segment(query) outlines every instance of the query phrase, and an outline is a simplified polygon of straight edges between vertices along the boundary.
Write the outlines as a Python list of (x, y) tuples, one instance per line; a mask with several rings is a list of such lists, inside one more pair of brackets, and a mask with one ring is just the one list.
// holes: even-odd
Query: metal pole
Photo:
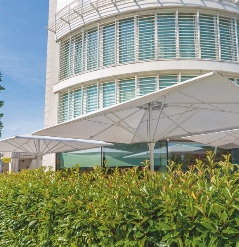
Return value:
[(40, 145), (40, 139), (38, 139), (37, 142), (37, 154), (36, 159), (37, 167), (35, 168), (39, 168), (41, 164), (40, 165), (41, 160)]
[(148, 111), (149, 111), (148, 129), (149, 138), (148, 141), (149, 141), (148, 145), (150, 153), (150, 168), (151, 172), (154, 172), (154, 150), (155, 144), (153, 141), (152, 143), (153, 139), (152, 132), (153, 134), (152, 125), (152, 109), (153, 107), (151, 103), (149, 103)]

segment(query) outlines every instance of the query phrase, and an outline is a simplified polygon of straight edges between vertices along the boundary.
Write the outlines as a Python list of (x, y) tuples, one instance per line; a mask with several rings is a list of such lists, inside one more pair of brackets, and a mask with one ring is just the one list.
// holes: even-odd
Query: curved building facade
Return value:
[(213, 70), (217, 70), (239, 85), (239, 2), (232, 0), (207, 0), (181, 1), (183, 0), (165, 1), (144, 0), (138, 1), (121, 0), (75, 1), (50, 0), (48, 49), (45, 118), (45, 127), (66, 121), (92, 111), (119, 103), (153, 92)]

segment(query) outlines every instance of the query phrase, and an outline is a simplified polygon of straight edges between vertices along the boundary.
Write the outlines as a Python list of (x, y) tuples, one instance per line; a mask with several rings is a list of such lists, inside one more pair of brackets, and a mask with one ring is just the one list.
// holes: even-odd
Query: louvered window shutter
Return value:
[(175, 14), (171, 13), (167, 13), (163, 14), (158, 14), (157, 17), (157, 26), (158, 46), (158, 57), (161, 58), (167, 59), (168, 58), (176, 58), (176, 44), (175, 25)]

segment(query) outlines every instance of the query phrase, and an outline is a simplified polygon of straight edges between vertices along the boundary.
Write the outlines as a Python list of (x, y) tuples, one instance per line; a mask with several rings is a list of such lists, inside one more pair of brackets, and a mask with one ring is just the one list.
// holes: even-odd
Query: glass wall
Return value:
[[(57, 153), (57, 169), (60, 169), (72, 167), (78, 164), (82, 170), (86, 170), (98, 165), (104, 167), (120, 167), (122, 168), (136, 166), (142, 167), (146, 164), (146, 160), (150, 160), (150, 156), (147, 143), (127, 144), (117, 143), (112, 147), (108, 147), (96, 148), (84, 150), (65, 153)], [(207, 163), (206, 154), (207, 151), (211, 151), (215, 153), (215, 161), (219, 161), (224, 160), (223, 156), (232, 153), (232, 162), (237, 164), (239, 155), (238, 149), (228, 150), (212, 147), (197, 143), (191, 142), (172, 142), (160, 141), (155, 144), (154, 157), (155, 171), (166, 172), (168, 164), (173, 161), (177, 164), (181, 164), (184, 171), (187, 171), (189, 166), (196, 164), (196, 159), (202, 160)]]
[(216, 24), (216, 17), (211, 15), (200, 15), (200, 20), (199, 18), (200, 24), (200, 40), (201, 58), (204, 59), (216, 59), (218, 56), (218, 54), (216, 54), (216, 44), (218, 39), (217, 37), (217, 33), (215, 28)]
[(143, 17), (139, 17), (138, 20), (138, 28), (139, 50), (139, 56), (138, 54), (139, 60), (147, 60), (154, 59), (155, 57), (155, 28), (154, 17), (150, 16), (145, 16)]
[(193, 15), (179, 15), (178, 19), (179, 33), (179, 44), (180, 58), (195, 58), (195, 33), (194, 29), (195, 25), (195, 16)]
[[(112, 66), (127, 63), (134, 63), (140, 61), (162, 59), (195, 59), (204, 59), (234, 61), (239, 61), (238, 52), (239, 46), (238, 21), (239, 17), (225, 17), (220, 12), (218, 17), (216, 14), (205, 14), (203, 10), (199, 10), (199, 20), (196, 12), (187, 14), (179, 13), (153, 13), (146, 16), (138, 14), (134, 17), (118, 20), (112, 23), (96, 24), (92, 29), (86, 30), (79, 30), (75, 35), (69, 36), (61, 40), (60, 55), (60, 81), (74, 75), (106, 66)], [(219, 22), (219, 27), (216, 23)]]
[[(134, 78), (124, 79), (117, 79), (116, 77), (114, 81), (96, 83), (89, 85), (81, 85), (77, 88), (66, 91), (61, 92), (59, 95), (58, 118), (58, 123), (60, 123), (79, 116), (88, 112), (107, 107), (111, 106), (115, 104), (127, 101), (136, 97), (142, 96), (149, 93), (166, 88), (167, 87), (175, 85), (177, 83), (185, 81), (199, 75), (195, 74), (180, 74), (161, 74), (144, 77), (138, 76), (136, 74)], [(239, 85), (239, 78), (232, 78), (228, 78), (234, 83)]]
[(167, 59), (172, 58), (176, 58), (176, 33), (175, 18), (175, 14), (173, 13), (165, 13), (163, 14), (158, 14), (157, 17), (157, 22), (158, 50), (158, 58)]
[(135, 36), (134, 25), (134, 19), (132, 18), (128, 18), (130, 19), (121, 20), (119, 23), (119, 63), (124, 63), (133, 62), (135, 59), (135, 54), (134, 45), (135, 39), (134, 41)]
[(189, 166), (193, 165), (196, 163), (196, 159), (202, 160), (207, 163), (206, 152), (209, 151), (216, 153), (214, 157), (216, 162), (224, 160), (223, 156), (221, 155), (227, 155), (231, 154), (231, 150), (227, 150), (204, 145), (199, 143), (191, 142), (171, 142), (171, 140), (168, 144), (168, 158), (169, 162), (173, 161), (177, 164), (181, 164), (184, 171), (187, 171)]
[(115, 24), (111, 24), (103, 27), (103, 66), (110, 66), (115, 64)]

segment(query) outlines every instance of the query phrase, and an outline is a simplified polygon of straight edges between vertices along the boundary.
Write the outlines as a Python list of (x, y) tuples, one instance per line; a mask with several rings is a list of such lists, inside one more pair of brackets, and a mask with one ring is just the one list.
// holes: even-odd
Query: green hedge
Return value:
[(34, 170), (25, 170), (18, 173), (0, 174), (0, 247), (41, 246), (64, 246), (68, 247), (101, 246), (107, 247), (116, 246), (194, 246), (216, 247), (239, 246), (239, 172), (235, 171), (235, 166), (228, 162), (228, 156), (224, 162), (213, 163), (213, 154), (209, 154), (207, 164), (198, 161), (185, 173), (175, 164), (170, 165), (168, 173), (152, 173), (146, 169), (135, 168), (124, 170), (115, 169), (113, 170), (97, 167), (90, 173), (80, 173), (78, 167), (65, 172), (46, 172), (42, 169)]

